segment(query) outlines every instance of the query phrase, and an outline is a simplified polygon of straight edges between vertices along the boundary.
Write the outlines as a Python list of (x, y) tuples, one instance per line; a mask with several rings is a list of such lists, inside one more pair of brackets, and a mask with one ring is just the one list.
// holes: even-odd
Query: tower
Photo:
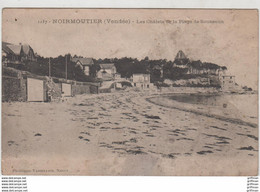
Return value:
[(187, 59), (187, 58), (183, 51), (181, 50), (179, 50), (175, 58), (175, 60), (180, 60)]

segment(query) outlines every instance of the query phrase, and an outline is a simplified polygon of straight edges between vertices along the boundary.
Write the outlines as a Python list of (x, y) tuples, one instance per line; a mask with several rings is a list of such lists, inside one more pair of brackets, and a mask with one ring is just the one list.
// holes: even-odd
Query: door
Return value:
[(45, 101), (44, 83), (44, 82), (45, 81), (36, 79), (28, 78), (27, 78), (27, 101)]
[(63, 83), (62, 84), (62, 91), (64, 96), (72, 96), (71, 91), (71, 84)]

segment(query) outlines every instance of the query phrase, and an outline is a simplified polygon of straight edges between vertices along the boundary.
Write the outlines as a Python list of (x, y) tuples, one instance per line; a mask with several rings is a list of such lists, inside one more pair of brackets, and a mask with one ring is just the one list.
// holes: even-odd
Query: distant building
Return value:
[(220, 83), (222, 90), (230, 90), (230, 91), (235, 89), (236, 84), (235, 81), (235, 76), (231, 75), (222, 75), (219, 77)]
[(37, 60), (33, 50), (30, 45), (26, 44), (22, 44), (16, 45), (10, 43), (4, 42), (2, 42), (2, 59), (3, 65), (7, 66), (11, 66), (20, 65), (24, 64), (24, 62), (29, 61), (35, 61)]
[(219, 71), (219, 70), (223, 68), (216, 64), (212, 63), (204, 62), (199, 61), (201, 60), (193, 61), (189, 60), (182, 50), (180, 50), (177, 54), (173, 63), (173, 67), (177, 68), (177, 70), (182, 70), (182, 72), (186, 74), (199, 75), (205, 74), (210, 75), (218, 75)]
[(150, 81), (150, 74), (133, 74), (132, 78), (133, 86), (136, 87), (144, 89), (146, 88), (150, 88), (151, 84)]
[(173, 67), (184, 68), (188, 68), (188, 65), (190, 61), (189, 60), (186, 56), (182, 50), (180, 50), (177, 54), (174, 61), (173, 66)]
[(84, 72), (86, 76), (87, 74), (87, 76), (91, 75), (90, 72), (90, 68), (93, 64), (94, 66), (94, 62), (92, 58), (85, 58), (75, 57), (71, 59), (71, 61), (76, 63), (77, 66), (81, 66), (80, 67)]
[(232, 90), (236, 89), (236, 86), (235, 77), (236, 76), (227, 74), (227, 68), (225, 67), (221, 67), (218, 72), (218, 76), (219, 80), (222, 90)]
[(115, 63), (108, 63), (104, 64), (99, 64), (100, 68), (100, 69), (97, 73), (97, 78), (99, 78), (106, 81), (110, 80), (114, 80), (117, 73), (116, 68), (114, 64)]

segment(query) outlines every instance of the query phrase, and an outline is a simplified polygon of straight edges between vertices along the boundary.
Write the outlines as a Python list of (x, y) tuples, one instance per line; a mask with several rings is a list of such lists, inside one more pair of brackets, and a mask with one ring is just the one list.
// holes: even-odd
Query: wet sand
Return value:
[[(164, 107), (146, 100), (154, 96), (147, 92), (138, 92), (130, 91), (126, 92), (107, 93), (96, 95), (82, 95), (71, 98), (64, 102), (56, 103), (2, 103), (2, 173), (6, 174), (73, 175), (256, 175), (258, 171), (258, 128), (247, 125), (229, 122), (199, 114), (170, 107)], [(183, 108), (187, 105), (182, 103)]]

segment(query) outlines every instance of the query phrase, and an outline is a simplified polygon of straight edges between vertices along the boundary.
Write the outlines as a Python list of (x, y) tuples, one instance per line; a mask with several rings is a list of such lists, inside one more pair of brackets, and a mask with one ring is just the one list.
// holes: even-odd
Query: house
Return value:
[(143, 89), (150, 88), (151, 85), (150, 80), (150, 74), (133, 74), (132, 78), (133, 86), (134, 87), (142, 88)]
[(188, 68), (188, 65), (190, 61), (189, 60), (186, 56), (182, 50), (180, 50), (177, 54), (174, 61), (173, 66), (173, 67), (184, 68)]
[(100, 68), (100, 69), (97, 73), (97, 78), (99, 78), (105, 81), (112, 80), (114, 80), (117, 73), (116, 67), (115, 67), (114, 63), (107, 63), (103, 64), (99, 64)]
[(90, 67), (94, 65), (94, 62), (92, 58), (91, 58), (75, 57), (70, 60), (75, 63), (76, 63), (76, 66), (78, 66), (84, 71), (85, 75), (89, 76), (90, 74), (91, 76)]
[(24, 61), (36, 61), (36, 57), (33, 50), (30, 46), (30, 45), (27, 44), (23, 44), (21, 48), (21, 60)]
[(5, 42), (2, 42), (2, 59), (3, 65), (8, 66), (16, 66), (24, 64), (27, 61), (35, 61), (37, 60), (33, 50), (30, 45), (26, 44), (21, 44), (17, 45)]
[(231, 91), (235, 89), (236, 85), (235, 80), (235, 76), (233, 75), (222, 75), (219, 77), (221, 88), (222, 90), (227, 91)]

